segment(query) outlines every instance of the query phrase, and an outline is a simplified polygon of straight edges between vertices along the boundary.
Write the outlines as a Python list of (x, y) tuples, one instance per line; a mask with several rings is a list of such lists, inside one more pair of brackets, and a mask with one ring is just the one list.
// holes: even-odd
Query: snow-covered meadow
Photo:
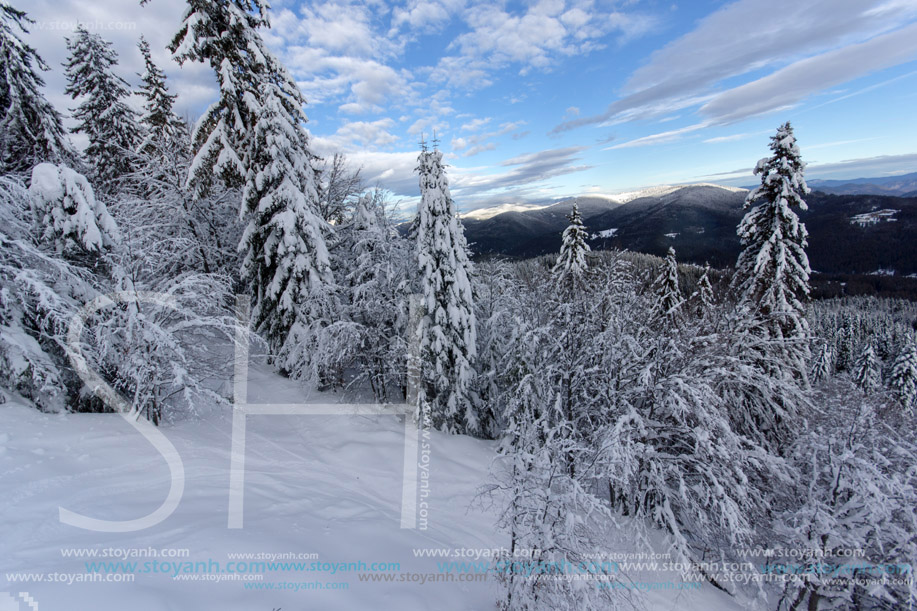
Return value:
[[(159, 454), (117, 414), (44, 414), (15, 400), (1, 406), (0, 467), (2, 474), (0, 561), (1, 592), (28, 592), (44, 611), (89, 609), (153, 611), (197, 609), (329, 609), (480, 610), (493, 608), (497, 593), (492, 574), (484, 580), (459, 582), (461, 573), (447, 571), (439, 563), (493, 560), (489, 551), (508, 546), (508, 536), (496, 530), (494, 504), (479, 496), (496, 456), (494, 442), (430, 432), (428, 461), (420, 462), (429, 469), (427, 528), (401, 528), (404, 432), (402, 416), (253, 416), (248, 421), (243, 528), (227, 528), (232, 430), (231, 408), (213, 409), (207, 416), (161, 427), (181, 455), (186, 479), (181, 503), (170, 517), (153, 527), (130, 533), (99, 533), (60, 523), (59, 507), (101, 519), (124, 520), (145, 516), (161, 504), (170, 486), (168, 466)], [(219, 562), (224, 570), (234, 554), (251, 554), (302, 555), (304, 564), (330, 563), (315, 570), (264, 570), (259, 581), (210, 581), (232, 575), (184, 571), (144, 572), (143, 562)], [(252, 403), (337, 402), (341, 397), (303, 390), (301, 386), (271, 372), (264, 362), (251, 368), (248, 399)], [(640, 599), (646, 609), (737, 609), (742, 607), (707, 584), (699, 590), (654, 592)], [(138, 562), (132, 582), (90, 581), (86, 562)], [(631, 571), (627, 577), (635, 582), (682, 582), (677, 572)], [(647, 552), (622, 529), (608, 552)], [(373, 572), (344, 564), (398, 564), (375, 572), (406, 581), (360, 581)], [(417, 556), (445, 549), (477, 551), (481, 558)], [(73, 583), (28, 580), (26, 576), (61, 574)], [(189, 551), (185, 557), (147, 556), (151, 548), (164, 555), (164, 549)], [(75, 557), (72, 550), (95, 550), (110, 557)], [(245, 584), (264, 584), (272, 589), (246, 589)], [(347, 589), (314, 589), (331, 584)], [(115, 558), (123, 550), (132, 557)]]

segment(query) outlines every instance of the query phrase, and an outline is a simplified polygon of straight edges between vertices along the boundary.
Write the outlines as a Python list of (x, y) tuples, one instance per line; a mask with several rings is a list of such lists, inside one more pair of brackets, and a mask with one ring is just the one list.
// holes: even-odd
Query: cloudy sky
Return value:
[[(811, 177), (846, 178), (917, 172), (917, 0), (814, 0), (662, 1), (546, 0), (527, 3), (475, 0), (331, 1), (272, 0), (272, 29), (263, 34), (297, 79), (309, 102), (306, 110), (316, 153), (344, 152), (371, 183), (379, 183), (409, 203), (418, 191), (413, 169), (421, 136), (430, 140), (434, 131), (447, 158), (454, 196), (461, 210), (508, 202), (537, 202), (590, 193), (609, 194), (650, 185), (705, 181), (737, 185), (754, 184), (750, 169), (767, 151), (768, 136), (786, 119), (793, 122)], [(63, 95), (65, 39), (79, 21), (113, 42), (121, 57), (120, 74), (134, 85), (142, 63), (135, 41), (143, 32), (179, 97), (179, 111), (194, 119), (215, 96), (215, 82), (207, 67), (175, 64), (165, 47), (181, 22), (184, 0), (152, 0), (143, 8), (135, 0), (11, 0), (37, 21), (27, 39), (53, 68), (46, 76), (48, 97), (65, 113), (74, 103)]]

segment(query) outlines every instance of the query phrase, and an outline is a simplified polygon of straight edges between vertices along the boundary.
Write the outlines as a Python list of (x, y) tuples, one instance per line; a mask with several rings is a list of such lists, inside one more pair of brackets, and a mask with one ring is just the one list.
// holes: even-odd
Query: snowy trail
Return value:
[[(176, 512), (160, 524), (141, 532), (118, 534), (89, 532), (58, 522), (58, 506), (101, 519), (122, 520), (143, 516), (159, 505), (169, 489), (168, 467), (154, 449), (116, 414), (44, 414), (13, 402), (0, 406), (0, 610), (17, 609), (18, 592), (28, 592), (42, 611), (109, 610), (202, 610), (406, 609), (493, 610), (497, 588), (492, 580), (475, 582), (361, 582), (357, 572), (266, 570), (261, 582), (272, 590), (250, 590), (240, 581), (179, 581), (171, 574), (142, 571), (156, 557), (126, 558), (138, 564), (133, 583), (96, 582), (48, 583), (48, 574), (87, 574), (86, 562), (114, 562), (125, 559), (64, 557), (61, 550), (73, 548), (114, 549), (188, 549), (187, 558), (158, 558), (162, 561), (218, 562), (224, 570), (235, 553), (317, 554), (299, 562), (360, 563), (400, 563), (391, 573), (434, 575), (445, 558), (415, 557), (414, 548), (495, 548), (508, 544), (495, 529), (493, 509), (475, 501), (495, 453), (493, 442), (431, 434), (429, 529), (400, 529), (403, 421), (399, 416), (264, 416), (248, 417), (243, 529), (227, 529), (231, 425), (229, 411), (161, 428), (183, 458), (186, 476), (184, 496)], [(270, 372), (266, 366), (252, 366), (249, 397), (251, 403), (303, 401), (304, 392), (297, 385)], [(647, 597), (647, 608), (736, 608), (723, 596), (707, 588), (699, 593)], [(332, 403), (338, 398), (313, 392), (306, 401)], [(323, 589), (293, 590), (293, 583), (321, 584)], [(44, 576), (44, 581), (13, 581), (25, 573)], [(347, 589), (326, 589), (330, 583), (345, 583)]]

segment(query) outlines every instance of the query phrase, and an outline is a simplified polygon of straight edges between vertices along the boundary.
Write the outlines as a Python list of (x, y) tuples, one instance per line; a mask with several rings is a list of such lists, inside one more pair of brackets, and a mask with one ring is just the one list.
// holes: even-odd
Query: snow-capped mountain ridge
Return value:
[(646, 197), (661, 197), (683, 189), (694, 187), (710, 187), (736, 193), (748, 191), (746, 189), (701, 182), (697, 183), (670, 185), (660, 185), (629, 191), (610, 194), (590, 193), (557, 201), (553, 204), (528, 204), (519, 202), (507, 203), (489, 207), (471, 210), (460, 214), (462, 219), (486, 220), (507, 212), (518, 212), (522, 213), (545, 209), (560, 204), (582, 199), (595, 200), (605, 200), (614, 204), (623, 204)]

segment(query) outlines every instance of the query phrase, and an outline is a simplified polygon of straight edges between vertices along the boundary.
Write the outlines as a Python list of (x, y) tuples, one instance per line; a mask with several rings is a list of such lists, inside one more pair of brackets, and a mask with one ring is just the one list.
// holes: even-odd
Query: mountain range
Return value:
[[(706, 184), (658, 187), (648, 191), (609, 197), (581, 197), (538, 208), (514, 209), (490, 215), (486, 212), (462, 216), (466, 237), (475, 256), (498, 254), (516, 257), (530, 257), (559, 251), (561, 233), (568, 223), (568, 216), (575, 200), (590, 236), (590, 246), (594, 249), (618, 248), (663, 256), (670, 246), (675, 248), (679, 262), (708, 263), (716, 267), (733, 266), (740, 250), (736, 228), (743, 215), (746, 190)], [(917, 196), (903, 197), (873, 194), (834, 194), (824, 192), (815, 180), (814, 191), (807, 196), (808, 210), (798, 212), (809, 233), (808, 253), (812, 269), (824, 273), (917, 275)], [(850, 184), (877, 186), (876, 182), (848, 183), (825, 186), (834, 190)], [(906, 177), (898, 177), (900, 185), (906, 185)], [(889, 190), (892, 183), (884, 183)]]
[(917, 197), (917, 172), (894, 176), (867, 178), (861, 178), (850, 180), (824, 180), (814, 179), (807, 182), (810, 188), (826, 193), (840, 195), (860, 194), (877, 195), (888, 195), (910, 197)]

